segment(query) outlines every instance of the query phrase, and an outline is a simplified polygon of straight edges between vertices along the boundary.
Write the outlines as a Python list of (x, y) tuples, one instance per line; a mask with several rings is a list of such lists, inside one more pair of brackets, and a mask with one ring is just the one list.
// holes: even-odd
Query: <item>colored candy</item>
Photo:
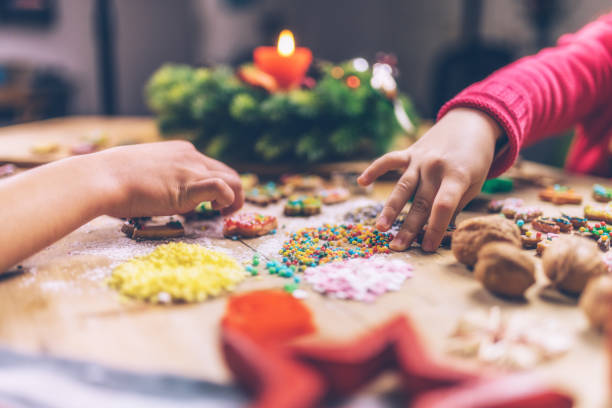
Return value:
[(207, 297), (220, 295), (223, 291), (230, 290), (246, 276), (244, 270), (238, 262), (226, 254), (208, 249), (199, 245), (182, 243), (168, 243), (157, 247), (154, 251), (147, 255), (134, 258), (120, 265), (114, 269), (108, 281), (109, 286), (116, 289), (124, 296), (156, 303), (167, 303), (171, 301), (182, 301), (189, 302), (204, 301)]
[(342, 299), (350, 299), (369, 302), (374, 301), (376, 297), (388, 291), (398, 291), (405, 279), (411, 277), (413, 268), (410, 264), (397, 260), (373, 258), (371, 259), (353, 259), (328, 264), (304, 270), (304, 280), (312, 285), (314, 290)]
[(390, 252), (388, 245), (394, 235), (365, 227), (360, 224), (336, 225), (326, 224), (318, 228), (304, 228), (291, 235), (290, 240), (284, 243), (280, 253), (286, 265), (306, 266), (313, 266), (351, 258), (368, 258), (375, 254), (385, 254)]

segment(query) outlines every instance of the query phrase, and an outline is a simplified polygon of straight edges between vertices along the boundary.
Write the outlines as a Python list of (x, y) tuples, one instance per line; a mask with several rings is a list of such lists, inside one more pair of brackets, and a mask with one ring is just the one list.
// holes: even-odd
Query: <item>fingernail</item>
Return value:
[(380, 229), (387, 229), (390, 227), (390, 223), (387, 217), (383, 215), (380, 215), (377, 222), (377, 227)]
[(430, 240), (426, 240), (423, 242), (422, 249), (427, 252), (431, 252), (435, 251), (434, 245), (432, 241)]
[(402, 235), (398, 235), (390, 244), (390, 249), (394, 250), (395, 251), (402, 251), (406, 249), (408, 242), (408, 238)]

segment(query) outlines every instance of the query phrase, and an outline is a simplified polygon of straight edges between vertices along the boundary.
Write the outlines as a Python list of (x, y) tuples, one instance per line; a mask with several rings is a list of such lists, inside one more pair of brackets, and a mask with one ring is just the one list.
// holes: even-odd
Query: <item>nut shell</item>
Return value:
[(523, 297), (526, 290), (535, 283), (535, 265), (531, 257), (526, 253), (512, 244), (504, 242), (494, 242), (484, 245), (478, 253), (478, 260), (474, 268), (474, 277), (481, 282), (486, 289), (495, 294), (503, 297), (518, 298)]
[(557, 289), (572, 295), (579, 295), (584, 289), (589, 279), (607, 273), (607, 267), (602, 258), (600, 251), (595, 243), (587, 239), (574, 236), (568, 236), (566, 237), (561, 237), (553, 241), (543, 254), (542, 263), (545, 274), (551, 281)]
[(579, 305), (587, 317), (592, 327), (601, 330), (608, 330), (610, 326), (610, 322), (612, 307), (612, 276), (604, 275), (591, 279), (588, 283), (580, 300)]
[(461, 222), (454, 233), (451, 246), (453, 253), (458, 261), (469, 266), (474, 266), (477, 260), (478, 251), (487, 243), (497, 241), (506, 242), (519, 248), (521, 246), (520, 231), (517, 225), (513, 222), (498, 215), (491, 215), (472, 218)]

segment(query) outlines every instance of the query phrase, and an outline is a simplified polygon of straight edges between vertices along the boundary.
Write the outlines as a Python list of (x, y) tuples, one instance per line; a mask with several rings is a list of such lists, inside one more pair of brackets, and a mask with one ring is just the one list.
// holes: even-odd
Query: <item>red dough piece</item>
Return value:
[(320, 406), (320, 402), (324, 395), (324, 387), (321, 377), (310, 368), (290, 358), (285, 350), (270, 346), (263, 346), (239, 331), (228, 327), (222, 327), (222, 349), (226, 363), (236, 379), (242, 386), (255, 395), (255, 401), (248, 406), (255, 408), (304, 408)]
[(255, 237), (265, 235), (276, 229), (278, 224), (275, 216), (266, 216), (254, 213), (240, 213), (224, 219), (223, 236), (230, 237), (236, 236), (243, 237)]
[(566, 395), (543, 384), (533, 375), (520, 374), (466, 383), (456, 387), (432, 391), (421, 395), (410, 407), (415, 408), (444, 408), (448, 407), (459, 408), (568, 408), (573, 406), (573, 400), (570, 396)]
[(403, 391), (413, 395), (423, 391), (443, 386), (454, 385), (467, 380), (475, 379), (476, 375), (450, 367), (446, 367), (431, 360), (421, 343), (416, 332), (405, 317), (401, 316), (394, 319), (379, 328), (348, 344), (328, 345), (292, 346), (294, 357), (314, 367), (324, 377), (329, 393), (335, 396), (346, 396), (353, 393), (383, 372), (391, 368), (399, 371), (404, 383)]
[(321, 407), (325, 397), (344, 397), (353, 394), (380, 374), (391, 369), (399, 372), (403, 380), (403, 390), (409, 399), (416, 398), (418, 408), (436, 408), (447, 407), (468, 408), (569, 407), (572, 403), (571, 398), (531, 380), (516, 380), (514, 376), (488, 379), (433, 361), (421, 343), (417, 333), (406, 317), (401, 316), (349, 343), (332, 345), (310, 345), (298, 344), (275, 347), (261, 345), (246, 335), (231, 328), (222, 326), (222, 347), (227, 364), (238, 382), (255, 394), (255, 401), (251, 406), (268, 408)]

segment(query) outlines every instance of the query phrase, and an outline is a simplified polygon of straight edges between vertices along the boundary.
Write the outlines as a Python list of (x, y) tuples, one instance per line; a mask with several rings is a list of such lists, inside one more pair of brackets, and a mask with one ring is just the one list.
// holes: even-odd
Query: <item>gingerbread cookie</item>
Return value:
[(612, 227), (602, 220), (601, 222), (591, 225), (587, 225), (587, 227), (583, 227), (579, 229), (580, 233), (579, 235), (597, 240), (604, 236), (609, 236), (612, 231)]
[(531, 231), (527, 231), (521, 235), (521, 243), (524, 249), (533, 249), (537, 248), (537, 246), (544, 238), (542, 233), (538, 231), (537, 232)]
[(609, 205), (603, 208), (598, 208), (587, 204), (584, 208), (584, 215), (588, 220), (597, 221), (604, 221), (608, 223), (612, 224), (612, 207)]
[[(351, 224), (362, 224), (368, 226), (374, 226), (377, 218), (383, 209), (383, 205), (379, 203), (378, 204), (370, 205), (357, 208), (346, 213), (344, 217), (345, 221)], [(396, 218), (392, 224), (391, 229), (399, 229), (402, 225), (408, 213), (403, 210)]]
[(544, 201), (551, 202), (558, 205), (567, 204), (582, 204), (582, 196), (574, 192), (574, 190), (557, 184), (544, 190), (540, 191), (539, 198)]
[(562, 218), (564, 218), (568, 220), (572, 225), (574, 229), (577, 229), (581, 227), (585, 227), (587, 225), (587, 221), (588, 221), (586, 218), (574, 216), (570, 216), (566, 214), (562, 214)]
[(531, 222), (535, 219), (543, 215), (541, 208), (533, 206), (534, 207), (523, 207), (517, 208), (514, 212), (514, 220), (522, 220), (526, 222)]
[(560, 232), (564, 233), (568, 233), (572, 231), (573, 227), (572, 223), (567, 218), (561, 217), (557, 217), (559, 218), (553, 218), (552, 220), (559, 226), (560, 230)]
[(536, 249), (536, 253), (538, 256), (542, 256), (546, 249), (549, 248), (552, 243), (552, 241), (547, 239), (544, 239), (537, 243)]
[(573, 234), (580, 237), (593, 239), (597, 239), (599, 237), (594, 236), (593, 232), (592, 231), (592, 227), (587, 225), (588, 226), (583, 226), (578, 228), (573, 231)]
[(224, 220), (223, 234), (227, 237), (245, 237), (249, 238), (266, 235), (275, 231), (278, 225), (276, 217), (263, 215), (255, 213), (238, 213)]
[(350, 193), (348, 189), (341, 187), (337, 187), (335, 188), (331, 188), (320, 190), (318, 194), (320, 196), (323, 203), (328, 205), (333, 204), (344, 202), (350, 198)]
[(595, 200), (601, 202), (606, 203), (612, 200), (612, 189), (608, 189), (601, 185), (597, 184), (596, 183), (593, 187), (593, 193), (592, 195)]
[(600, 236), (597, 242), (599, 249), (604, 252), (608, 252), (610, 248), (610, 236), (608, 235), (603, 235), (601, 236)]
[(212, 208), (212, 203), (207, 201), (208, 202), (202, 202), (192, 211), (183, 215), (187, 220), (198, 219), (200, 220), (205, 219), (210, 219), (219, 216), (221, 212)]
[(157, 222), (147, 217), (143, 218), (133, 218), (129, 220), (122, 226), (121, 231), (130, 238), (136, 240), (152, 240), (174, 238), (184, 236), (184, 228), (180, 221), (172, 220), (165, 222)]
[(368, 226), (373, 226), (375, 223), (378, 216), (381, 212), (383, 208), (383, 205), (379, 203), (379, 204), (370, 205), (357, 208), (348, 212), (344, 215), (344, 219), (347, 223), (354, 224), (362, 224)]
[(283, 196), (282, 192), (278, 189), (275, 183), (270, 182), (266, 184), (254, 187), (247, 191), (245, 195), (245, 201), (260, 206), (266, 206), (272, 203), (278, 202)]
[(488, 211), (494, 213), (503, 212), (504, 208), (509, 209), (523, 207), (523, 200), (519, 198), (507, 198), (505, 199), (491, 200), (488, 205)]
[(560, 233), (560, 228), (555, 221), (548, 217), (541, 216), (536, 219), (532, 221), (532, 227), (537, 231), (548, 233), (556, 233), (556, 234)]
[(294, 195), (289, 197), (285, 206), (284, 210), (284, 214), (288, 216), (309, 216), (321, 213), (321, 207), (322, 203), (320, 198), (318, 196), (304, 195)]
[(283, 185), (292, 187), (296, 191), (314, 191), (318, 190), (322, 188), (324, 183), (322, 178), (318, 176), (314, 175), (306, 175), (294, 174), (292, 175), (285, 175), (281, 177), (281, 182)]
[(357, 181), (360, 174), (352, 172), (333, 172), (331, 176), (331, 180), (333, 185), (335, 186), (347, 188), (352, 195), (368, 195), (372, 193), (373, 189), (373, 185), (371, 184), (365, 187), (360, 185)]
[(259, 182), (259, 179), (257, 175), (253, 173), (242, 173), (244, 174), (240, 174), (240, 179), (243, 190), (247, 191), (257, 186)]

